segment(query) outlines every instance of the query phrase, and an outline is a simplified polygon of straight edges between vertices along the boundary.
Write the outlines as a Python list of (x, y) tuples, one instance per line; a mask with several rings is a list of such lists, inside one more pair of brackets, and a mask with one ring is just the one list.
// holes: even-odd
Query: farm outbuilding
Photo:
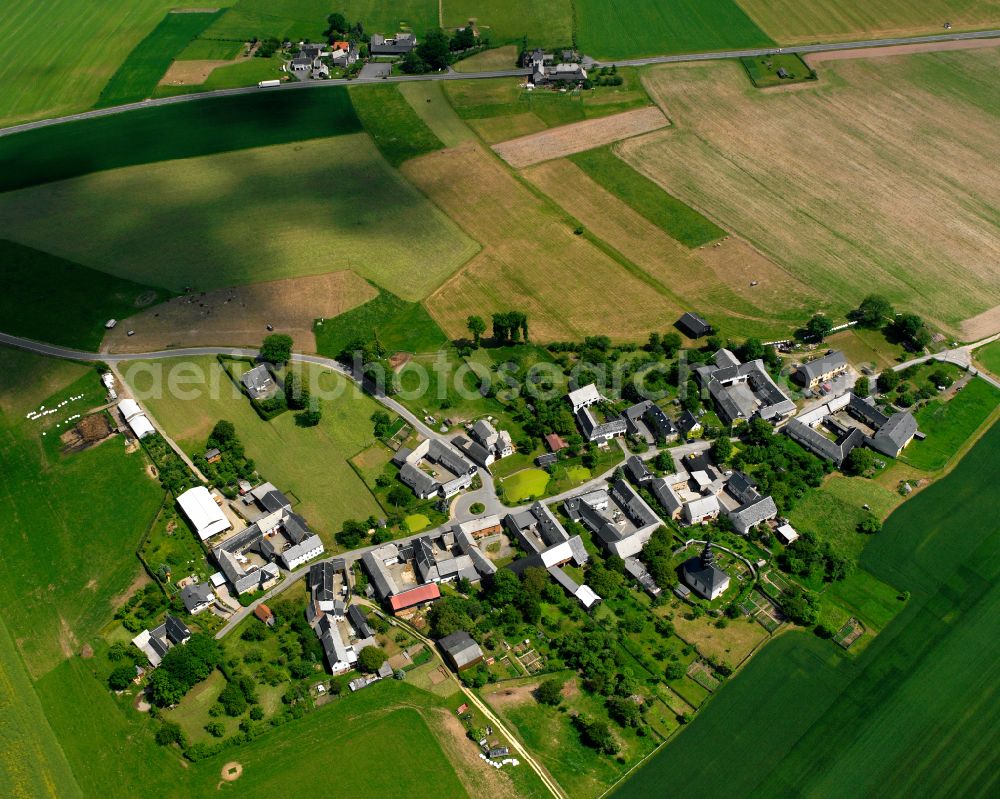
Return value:
[(203, 541), (211, 537), (231, 528), (231, 524), (208, 490), (203, 486), (195, 486), (177, 497), (178, 504), (194, 528), (199, 537)]

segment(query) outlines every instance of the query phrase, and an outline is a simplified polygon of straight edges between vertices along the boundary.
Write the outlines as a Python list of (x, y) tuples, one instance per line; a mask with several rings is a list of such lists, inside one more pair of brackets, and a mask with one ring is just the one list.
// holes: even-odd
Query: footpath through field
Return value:
[[(333, 79), (322, 81), (295, 81), (275, 87), (261, 88), (253, 86), (150, 99), (138, 102), (87, 111), (75, 114), (25, 123), (0, 129), (0, 137), (62, 123), (112, 115), (153, 107), (222, 97), (271, 91), (288, 91), (333, 86), (448, 80), (472, 80), (502, 77), (522, 77), (531, 73), (528, 69), (516, 69), (464, 73), (449, 71), (424, 75), (399, 75), (380, 78)], [(585, 59), (585, 66), (633, 66), (765, 56), (780, 53), (794, 53), (803, 54), (917, 44), (1000, 38), (1000, 28), (973, 32), (940, 34), (912, 37), (902, 37), (739, 50), (715, 51), (599, 62), (592, 59)]]

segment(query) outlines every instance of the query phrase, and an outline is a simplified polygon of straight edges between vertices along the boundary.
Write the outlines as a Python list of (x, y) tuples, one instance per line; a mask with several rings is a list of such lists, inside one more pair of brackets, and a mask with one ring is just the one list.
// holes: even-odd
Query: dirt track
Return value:
[(520, 168), (598, 147), (665, 127), (670, 123), (659, 108), (651, 106), (596, 119), (587, 120), (520, 137), (494, 145), (492, 149), (513, 167)]

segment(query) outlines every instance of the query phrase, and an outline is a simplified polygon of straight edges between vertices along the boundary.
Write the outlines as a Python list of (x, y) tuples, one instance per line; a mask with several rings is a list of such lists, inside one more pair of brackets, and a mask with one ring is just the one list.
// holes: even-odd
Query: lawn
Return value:
[(245, 43), (240, 41), (199, 38), (193, 41), (176, 56), (176, 60), (182, 61), (187, 60), (230, 60), (236, 58), (245, 47)]
[[(587, 334), (608, 334), (617, 339), (646, 338), (652, 319), (667, 318), (676, 311), (677, 305), (582, 236), (574, 235), (575, 222), (520, 183), (494, 156), (469, 143), (404, 163), (401, 171), (470, 235), (483, 244), (483, 251), (437, 290), (427, 301), (427, 309), (450, 338), (467, 336), (466, 319), (472, 313), (488, 318), (491, 313), (517, 308), (527, 313), (533, 340), (576, 340)], [(608, 318), (616, 319), (614, 329), (607, 328)], [(606, 290), (608, 285), (616, 286), (614, 293)]]
[(57, 116), (87, 109), (96, 101), (103, 87), (138, 43), (153, 30), (166, 12), (177, 4), (168, 0), (105, 0), (97, 4), (83, 0), (6, 0), (0, 22), (0, 39), (5, 57), (0, 65), (0, 127), (28, 120)]
[[(785, 85), (817, 79), (816, 73), (796, 54), (778, 54), (774, 55), (741, 58), (740, 61), (752, 83), (759, 88), (766, 88)], [(784, 70), (785, 75), (779, 74), (780, 70)]]
[(925, 34), (940, 34), (944, 21), (950, 21), (953, 31), (978, 29), (995, 27), (1000, 19), (1000, 4), (995, 0), (927, 0), (917, 3), (906, 0), (880, 0), (877, 4), (860, 0), (817, 0), (807, 3), (796, 0), (739, 0), (740, 4), (760, 27), (782, 44), (823, 41), (870, 39)]
[(548, 473), (541, 469), (529, 468), (518, 472), (504, 479), (501, 484), (504, 490), (505, 501), (516, 504), (528, 501), (543, 496), (550, 477)]
[(577, 154), (569, 157), (571, 161), (605, 189), (617, 197), (646, 219), (688, 248), (695, 248), (723, 237), (727, 233), (691, 207), (673, 197), (655, 183), (615, 156), (609, 146)]
[[(5, 288), (0, 297), (0, 329), (7, 333), (91, 351), (97, 351), (105, 332), (105, 323), (110, 319), (123, 319), (156, 302), (166, 298), (166, 292), (118, 278), (7, 240), (0, 240), (0, 278)], [(81, 297), (88, 297), (87, 302), (81, 302)]]
[(470, 19), (475, 19), (478, 27), (488, 33), (493, 44), (520, 44), (526, 36), (529, 47), (546, 47), (550, 50), (557, 47), (569, 47), (573, 39), (573, 17), (571, 0), (555, 0), (549, 3), (534, 3), (529, 0), (442, 0), (443, 22), (446, 27), (457, 27), (466, 25)]
[(390, 353), (401, 351), (420, 353), (432, 353), (449, 345), (449, 341), (421, 304), (417, 302), (408, 302), (383, 289), (374, 299), (331, 319), (317, 320), (314, 330), (317, 343), (317, 352), (328, 357), (337, 357), (346, 346), (359, 340), (366, 342), (377, 340)]
[(380, 32), (388, 36), (404, 25), (411, 27), (419, 35), (437, 26), (437, 4), (432, 0), (395, 0), (391, 4), (380, 0), (345, 0), (333, 3), (328, 0), (237, 0), (231, 9), (206, 31), (205, 38), (247, 41), (255, 37), (263, 39), (271, 37), (280, 39), (320, 41), (326, 28), (326, 17), (335, 10), (343, 14), (350, 23), (361, 22), (367, 34)]
[(801, 532), (811, 532), (821, 541), (828, 541), (838, 554), (855, 560), (869, 540), (869, 536), (858, 532), (858, 526), (867, 515), (863, 505), (868, 504), (879, 519), (885, 518), (903, 500), (898, 494), (880, 486), (871, 480), (859, 477), (847, 477), (841, 474), (833, 474), (827, 478), (821, 488), (811, 490), (800, 500), (789, 514), (789, 519), (795, 528)]
[(0, 177), (0, 193), (26, 187), (121, 167), (234, 151), (358, 132), (362, 129), (346, 90), (341, 87), (325, 87), (304, 92), (266, 92), (202, 100), (55, 125), (0, 138), (0, 159), (6, 166)]
[[(950, 474), (902, 506), (863, 552), (862, 566), (881, 581), (911, 593), (904, 609), (857, 658), (842, 657), (835, 645), (803, 632), (783, 635), (752, 660), (676, 740), (654, 758), (614, 795), (621, 797), (644, 796), (686, 775), (695, 757), (706, 775), (699, 789), (710, 796), (784, 795), (926, 797), (960, 793), (973, 782), (985, 796), (995, 792), (1000, 774), (1000, 754), (996, 745), (1000, 706), (994, 701), (1000, 680), (996, 665), (1000, 652), (994, 624), (1000, 608), (1000, 524), (993, 509), (1000, 447), (1000, 428), (994, 427)], [(760, 729), (768, 729), (768, 747), (759, 746)], [(732, 725), (739, 718), (753, 719), (753, 724)]]
[[(114, 599), (128, 588), (141, 569), (134, 553), (163, 496), (159, 484), (147, 476), (142, 454), (126, 454), (120, 437), (83, 452), (62, 456), (58, 437), (68, 417), (104, 403), (104, 392), (95, 370), (78, 365), (51, 361), (12, 350), (0, 349), (0, 369), (6, 374), (16, 374), (18, 379), (0, 392), (0, 502), (6, 510), (0, 522), (0, 538), (7, 578), (0, 587), (0, 610), (32, 676), (37, 679), (66, 658), (78, 654), (82, 644), (112, 616)], [(53, 414), (32, 422), (25, 414), (44, 405), (51, 410), (64, 400), (83, 394)], [(81, 542), (85, 542), (86, 556), (81, 558)]]
[(388, 84), (379, 86), (360, 86), (351, 88), (350, 95), (356, 111), (366, 131), (370, 134), (385, 158), (394, 166), (398, 166), (411, 158), (440, 149), (445, 145), (431, 130), (402, 95), (396, 85)]
[(598, 59), (631, 58), (646, 56), (715, 50), (767, 47), (774, 43), (733, 0), (633, 0), (629, 4), (617, 3), (612, 0), (575, 0), (577, 43), (583, 52)]
[(972, 379), (961, 391), (948, 400), (933, 400), (915, 414), (919, 429), (927, 435), (926, 440), (912, 442), (899, 459), (914, 467), (928, 472), (943, 469), (974, 433), (1000, 407), (1000, 391), (982, 379)]
[(171, 96), (238, 87), (254, 86), (262, 80), (284, 79), (288, 74), (281, 70), (282, 62), (276, 58), (255, 58), (242, 58), (233, 62), (216, 66), (200, 84), (182, 83), (177, 84), (167, 83), (158, 86), (152, 96), (156, 97)]
[(514, 45), (505, 45), (487, 50), (465, 58), (455, 63), (452, 67), (458, 72), (475, 72), (508, 69), (515, 68), (518, 55), (518, 47)]
[(1000, 303), (1000, 275), (993, 266), (1000, 249), (981, 244), (996, 232), (992, 219), (1000, 205), (1000, 185), (989, 177), (994, 154), (1000, 145), (1000, 128), (996, 124), (993, 77), (1000, 66), (1000, 48), (829, 62), (817, 84), (794, 91), (773, 93), (748, 90), (742, 68), (734, 63), (656, 67), (647, 73), (646, 86), (671, 113), (675, 129), (619, 145), (619, 151), (630, 164), (668, 189), (670, 193), (740, 235), (827, 298), (827, 313), (841, 316), (875, 286), (899, 307), (916, 309), (955, 332), (966, 319)]
[(0, 620), (0, 707), (3, 711), (0, 716), (0, 782), (9, 786), (6, 790), (10, 796), (63, 798), (82, 795), (57, 739), (47, 721), (16, 647), (4, 624)]
[(167, 13), (154, 30), (135, 47), (105, 86), (98, 99), (97, 108), (136, 102), (151, 97), (155, 88), (175, 58), (224, 11), (192, 13)]
[[(345, 520), (382, 515), (381, 507), (347, 461), (374, 440), (370, 417), (380, 406), (368, 396), (358, 393), (346, 379), (319, 367), (309, 367), (302, 372), (305, 383), (313, 385), (312, 396), (321, 400), (322, 419), (318, 428), (297, 427), (293, 412), (285, 413), (264, 423), (234, 386), (213, 357), (202, 357), (188, 360), (133, 361), (123, 365), (122, 374), (167, 433), (190, 455), (202, 454), (210, 429), (222, 418), (233, 422), (238, 436), (263, 477), (294, 498), (296, 512), (301, 513), (321, 537), (329, 550), (334, 546), (333, 536)], [(160, 396), (148, 397), (156, 373), (162, 374), (162, 390), (154, 392)], [(181, 390), (170, 391), (171, 384), (195, 395), (183, 400)]]
[(179, 291), (187, 287), (201, 290), (351, 269), (408, 299), (419, 299), (435, 289), (475, 252), (475, 244), (436, 208), (398, 176), (378, 153), (368, 137), (360, 134), (103, 172), (0, 196), (0, 233), (120, 277)]
[(431, 521), (426, 515), (417, 513), (406, 516), (404, 521), (407, 529), (411, 533), (417, 533), (431, 525)]
[(1000, 341), (996, 341), (981, 348), (975, 351), (974, 356), (975, 360), (987, 371), (1000, 378)]

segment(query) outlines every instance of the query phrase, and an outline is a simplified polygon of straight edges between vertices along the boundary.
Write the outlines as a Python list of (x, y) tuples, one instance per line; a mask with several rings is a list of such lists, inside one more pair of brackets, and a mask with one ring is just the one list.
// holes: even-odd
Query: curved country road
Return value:
[[(19, 124), (0, 129), (0, 137), (58, 124), (118, 114), (141, 109), (216, 98), (269, 91), (291, 91), (328, 86), (410, 82), (417, 81), (466, 80), (527, 76), (531, 72), (527, 69), (516, 69), (464, 73), (452, 71), (422, 75), (401, 75), (378, 78), (335, 79), (320, 81), (297, 81), (263, 89), (253, 86), (196, 93), (159, 98)], [(639, 66), (773, 55), (779, 53), (795, 53), (802, 54), (914, 44), (1000, 38), (1000, 28), (979, 31), (878, 39), (737, 50), (715, 51), (601, 61), (585, 59), (586, 66)]]

